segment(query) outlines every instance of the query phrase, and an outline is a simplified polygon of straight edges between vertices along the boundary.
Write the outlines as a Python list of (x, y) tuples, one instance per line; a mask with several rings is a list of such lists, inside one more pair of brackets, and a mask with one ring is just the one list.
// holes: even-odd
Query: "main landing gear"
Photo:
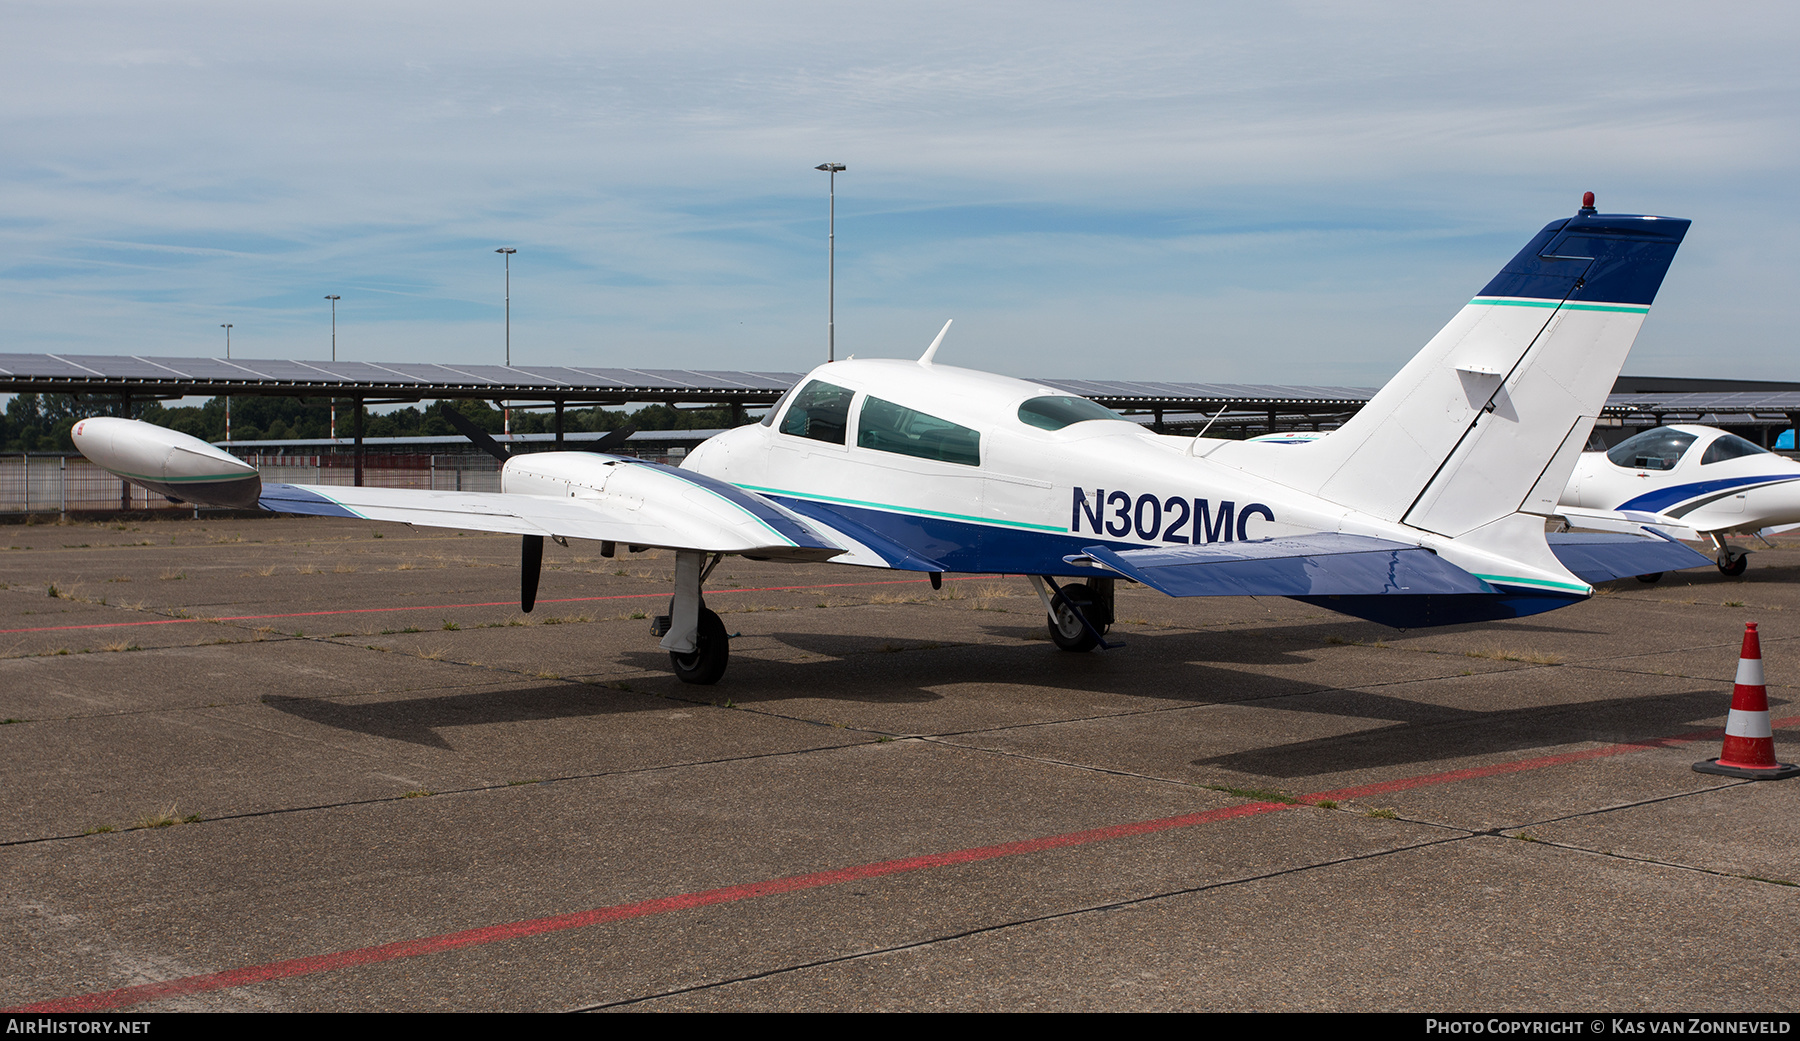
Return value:
[(1047, 610), (1049, 635), (1059, 649), (1072, 652), (1086, 652), (1098, 647), (1117, 647), (1121, 644), (1107, 642), (1104, 637), (1114, 620), (1114, 579), (1107, 577), (1093, 577), (1084, 582), (1058, 586), (1052, 578), (1031, 576), (1031, 580)]
[(1727, 544), (1722, 534), (1714, 533), (1709, 536), (1716, 548), (1716, 565), (1721, 573), (1729, 577), (1737, 577), (1744, 574), (1748, 565), (1748, 551), (1740, 547)]
[(657, 617), (652, 624), (652, 634), (662, 637), (660, 646), (669, 652), (672, 666), (677, 678), (686, 683), (708, 685), (716, 683), (726, 671), (729, 657), (729, 637), (719, 616), (704, 606), (701, 585), (724, 555), (717, 554), (707, 563), (707, 553), (696, 551), (678, 551), (676, 555), (675, 592), (668, 615)]

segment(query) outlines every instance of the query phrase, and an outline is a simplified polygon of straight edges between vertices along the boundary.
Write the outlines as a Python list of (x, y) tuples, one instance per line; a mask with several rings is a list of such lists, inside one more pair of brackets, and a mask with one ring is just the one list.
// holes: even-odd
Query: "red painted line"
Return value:
[[(1659, 748), (1673, 747), (1709, 739), (1722, 739), (1724, 728), (1710, 728), (1680, 735), (1612, 745), (1582, 751), (1388, 781), (1319, 793), (1305, 797), (1309, 802), (1324, 799), (1344, 800), (1402, 791), (1425, 786), (1525, 771)], [(1772, 729), (1800, 724), (1800, 715), (1771, 721)]]
[[(1382, 782), (1304, 796), (1296, 803), (1261, 802), (1012, 842), (866, 864), (615, 905), (568, 914), (507, 923), (345, 951), (286, 960), (1, 1009), (8, 1013), (51, 1012), (89, 1012), (126, 1007), (161, 998), (206, 992), (363, 965), (379, 963), (612, 922), (825, 887), (853, 881), (959, 865), (1162, 832), (1271, 813), (1327, 799), (1349, 799), (1679, 745), (1722, 735), (1721, 728), (1576, 752)], [(1800, 724), (1800, 715), (1773, 721), (1775, 728)]]
[[(416, 606), (402, 606), (234, 616), (179, 618), (0, 630), (0, 634), (14, 634), (111, 628), (118, 627), (208, 622), (227, 622), (412, 611), (435, 611), (459, 609), (512, 606), (516, 601), (505, 601)], [(706, 592), (711, 596), (760, 592), (799, 591), (925, 583), (928, 579), (870, 581), (774, 587), (712, 589)], [(641, 598), (668, 598), (667, 592), (538, 600), (537, 604), (563, 604), (608, 601)], [(946, 576), (944, 581), (966, 581), (1003, 576), (983, 574), (953, 577)]]
[(510, 923), (310, 957), (285, 960), (216, 973), (19, 1006), (5, 1012), (87, 1012), (118, 1008), (166, 997), (199, 993), (360, 965), (371, 964), (623, 920), (828, 886), (852, 881), (975, 862), (1267, 813), (1286, 808), (1280, 803), (1259, 803), (1004, 844), (894, 860), (695, 892), (550, 917)]

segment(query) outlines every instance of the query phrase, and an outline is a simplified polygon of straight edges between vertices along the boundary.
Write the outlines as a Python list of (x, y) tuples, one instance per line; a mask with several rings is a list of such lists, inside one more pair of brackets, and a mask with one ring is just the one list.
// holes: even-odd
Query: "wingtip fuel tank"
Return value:
[(224, 451), (189, 435), (134, 420), (93, 416), (76, 423), (70, 437), (85, 457), (113, 474), (172, 499), (204, 505), (237, 508), (255, 508), (261, 493), (261, 477), (255, 468)]

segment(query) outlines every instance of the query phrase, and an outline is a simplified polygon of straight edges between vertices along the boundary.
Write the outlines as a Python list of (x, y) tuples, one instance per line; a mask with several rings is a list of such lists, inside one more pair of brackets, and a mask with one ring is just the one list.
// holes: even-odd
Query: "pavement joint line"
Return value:
[(1758, 783), (1749, 779), (1720, 778), (1717, 782), (1686, 791), (1623, 803), (1618, 803), (1554, 817), (1546, 818), (1517, 825), (1503, 826), (1495, 831), (1514, 830), (1531, 827), (1540, 827), (1593, 816), (1678, 800)]
[[(1789, 880), (1748, 875), (1688, 864), (1679, 863), (1597, 849), (1533, 837), (1502, 835), (1502, 837), (1579, 854), (1712, 876), (1746, 881), (1783, 888), (1800, 887), (1800, 883)], [(1747, 780), (1738, 783), (1705, 790), (1714, 791), (1757, 783)]]
[[(430, 790), (430, 798), (504, 791), (518, 788), (630, 776), (827, 752), (876, 743), (871, 741), (841, 745), (830, 745), (665, 764), (638, 768), (537, 778), (527, 781), (513, 781)], [(399, 794), (314, 804), (225, 813), (205, 817), (191, 824), (205, 824), (275, 817), (409, 801), (417, 796)], [(132, 825), (109, 832), (94, 832), (15, 839), (0, 839), (0, 849), (53, 842), (76, 841), (143, 830), (159, 830)]]
[(1248, 875), (1187, 887), (990, 924), (882, 948), (845, 954), (641, 996), (569, 1008), (565, 1012), (591, 1012), (627, 1006), (844, 963), (904, 952), (1059, 920), (1109, 912), (1283, 877), (1463, 841), (1467, 836), (1452, 836)]
[[(1301, 796), (1296, 803), (1260, 802), (996, 844), (915, 856), (722, 887), (536, 919), (518, 921), (325, 954), (293, 958), (195, 976), (3, 1008), (3, 1012), (75, 1012), (122, 1008), (161, 998), (205, 992), (466, 948), (604, 923), (833, 886), (839, 883), (1007, 858), (1020, 855), (1158, 833), (1315, 805), (1320, 801), (1350, 799), (1686, 744), (1722, 734), (1721, 728), (1660, 738), (1651, 738), (1568, 753), (1396, 779)], [(1255, 877), (1276, 877), (1325, 865), (1301, 865)], [(1466, 832), (1414, 846), (1443, 844), (1472, 837)], [(1120, 906), (1181, 894), (1173, 893), (1131, 898)], [(1341, 858), (1345, 861), (1388, 855), (1398, 849)], [(1800, 723), (1798, 716), (1775, 721), (1776, 726)]]

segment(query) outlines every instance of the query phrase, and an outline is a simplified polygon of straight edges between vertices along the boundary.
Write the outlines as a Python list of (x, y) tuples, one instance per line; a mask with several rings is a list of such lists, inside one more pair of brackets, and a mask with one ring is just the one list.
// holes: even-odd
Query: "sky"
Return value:
[(1387, 379), (1546, 222), (1571, 215), (1588, 189), (1606, 212), (1647, 212), (1695, 220), (1626, 368), (1636, 374), (1800, 380), (1787, 305), (1800, 278), (1800, 9), (1778, 4), (920, 3), (228, 3), (5, 0), (0, 45), (0, 352), (222, 356), (227, 321), (235, 357), (329, 358), (334, 293), (340, 359), (499, 363), (506, 352), (504, 265), (495, 248), (511, 246), (511, 341), (514, 363), (804, 371), (825, 356), (827, 160), (848, 165), (837, 182), (837, 356), (916, 356), (954, 318), (938, 361), (1021, 376), (1376, 386)]

